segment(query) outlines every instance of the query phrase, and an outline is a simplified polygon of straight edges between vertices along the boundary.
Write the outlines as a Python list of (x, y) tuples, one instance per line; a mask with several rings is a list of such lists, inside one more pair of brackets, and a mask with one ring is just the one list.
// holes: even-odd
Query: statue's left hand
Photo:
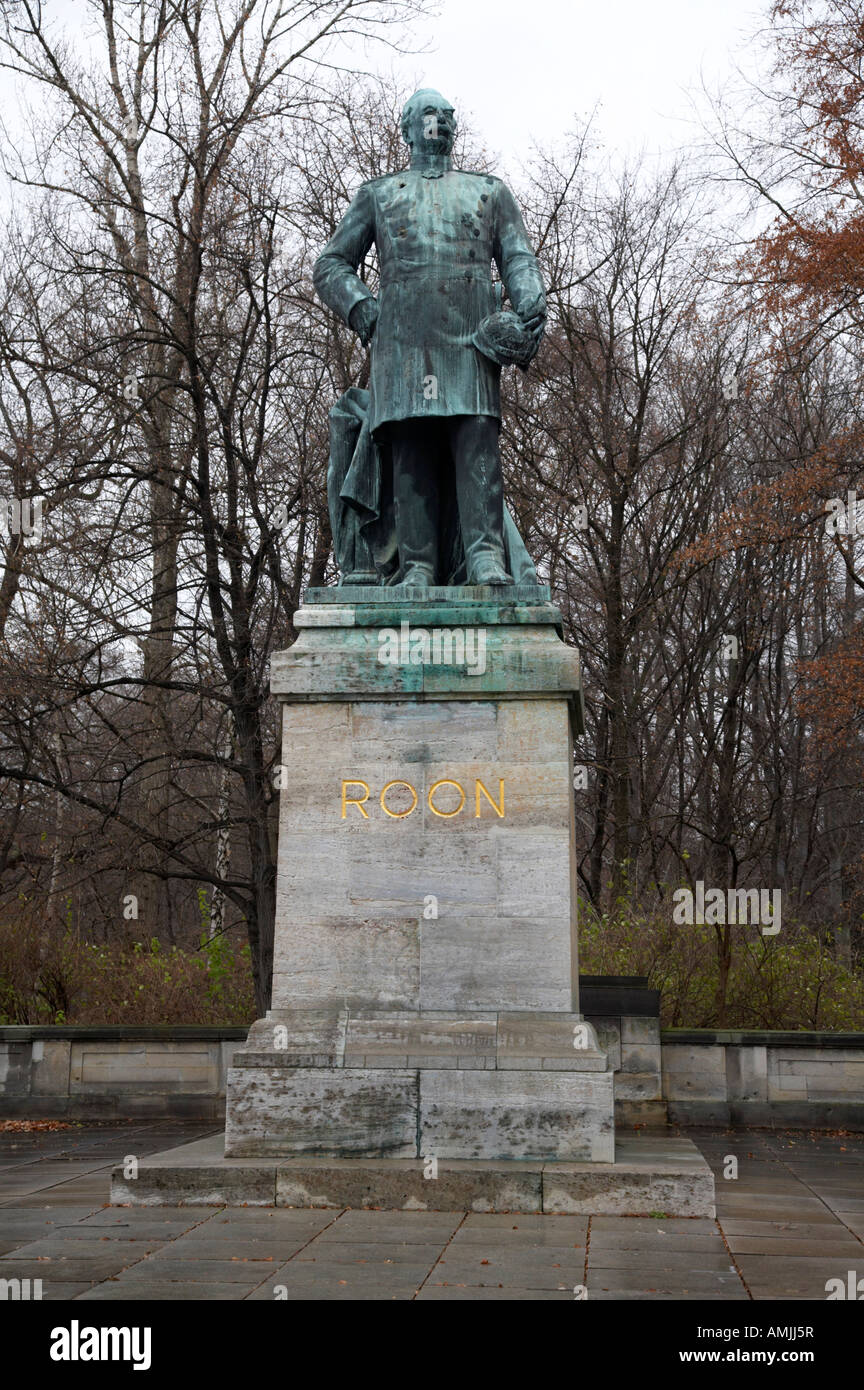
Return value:
[(349, 316), (349, 325), (358, 335), (364, 347), (369, 345), (374, 333), (379, 311), (377, 302), (372, 296), (361, 300), (354, 306)]
[(545, 309), (538, 309), (527, 318), (523, 320), (524, 327), (529, 331), (534, 340), (534, 346), (532, 354), (532, 358), (538, 351), (545, 329), (547, 315)]

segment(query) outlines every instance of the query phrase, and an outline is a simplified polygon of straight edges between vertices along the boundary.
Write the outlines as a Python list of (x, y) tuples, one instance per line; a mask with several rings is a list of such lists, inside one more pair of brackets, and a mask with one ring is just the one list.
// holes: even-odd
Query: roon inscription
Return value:
[[(466, 805), (466, 790), (457, 780), (447, 778), (436, 781), (427, 791), (426, 802), (432, 814), (443, 819), (452, 819), (460, 815)], [(411, 783), (403, 779), (393, 779), (382, 788), (378, 798), (380, 806), (385, 815), (393, 819), (404, 819), (411, 815), (418, 806), (418, 792)], [(366, 804), (372, 795), (369, 784), (362, 779), (342, 779), (341, 819), (346, 819), (349, 807), (356, 807), (363, 819), (370, 819)], [(474, 818), (481, 818), (481, 810), (487, 802), (499, 819), (505, 817), (504, 780), (499, 778), (498, 796), (496, 800), (480, 778), (474, 778)], [(362, 789), (359, 796), (356, 789)]]

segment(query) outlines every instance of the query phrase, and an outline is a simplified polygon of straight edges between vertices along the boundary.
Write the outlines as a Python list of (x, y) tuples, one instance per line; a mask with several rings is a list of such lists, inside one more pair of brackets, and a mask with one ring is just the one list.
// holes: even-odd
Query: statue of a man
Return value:
[[(371, 343), (370, 428), (373, 442), (388, 447), (392, 461), (393, 509), (401, 584), (416, 588), (442, 582), (447, 510), (454, 488), (467, 580), (471, 584), (512, 585), (505, 544), (505, 514), (499, 446), (501, 363), (518, 361), (524, 368), (536, 352), (544, 330), (546, 307), (541, 275), (514, 197), (500, 178), (454, 170), (450, 159), (456, 131), (453, 107), (437, 91), (424, 88), (413, 95), (402, 110), (402, 133), (410, 151), (410, 168), (363, 184), (315, 266), (314, 283), (320, 298), (357, 332), (364, 345)], [(380, 288), (377, 300), (356, 272), (374, 242), (378, 255)], [(502, 314), (490, 268), (494, 260), (515, 314)], [(516, 338), (514, 355), (494, 343), (503, 323), (504, 337)]]

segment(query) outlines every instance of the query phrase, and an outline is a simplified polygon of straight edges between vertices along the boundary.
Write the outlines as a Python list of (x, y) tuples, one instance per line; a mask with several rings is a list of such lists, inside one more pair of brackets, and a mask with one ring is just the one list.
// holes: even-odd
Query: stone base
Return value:
[(226, 1157), (315, 1156), (348, 1158), (610, 1162), (614, 1156), (613, 1073), (590, 1025), (575, 1013), (487, 1013), (470, 1016), (431, 1012), (275, 1010), (252, 1026), (246, 1044), (236, 1054), (227, 1081)]
[(638, 1216), (714, 1217), (714, 1178), (709, 1166), (690, 1139), (679, 1137), (630, 1137), (617, 1141), (614, 1163), (511, 1162), (438, 1160), (437, 1164), (409, 1159), (329, 1159), (311, 1156), (281, 1160), (224, 1158), (221, 1134), (150, 1156), (140, 1162), (136, 1180), (125, 1178), (122, 1166), (112, 1170), (111, 1202), (116, 1205), (151, 1206), (241, 1206), (495, 1212), (603, 1214)]

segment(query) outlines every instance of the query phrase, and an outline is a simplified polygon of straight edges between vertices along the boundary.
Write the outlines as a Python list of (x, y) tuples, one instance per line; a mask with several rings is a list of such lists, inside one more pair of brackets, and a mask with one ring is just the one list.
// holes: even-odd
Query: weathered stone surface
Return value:
[(234, 1068), (229, 1073), (229, 1094), (232, 1100), (227, 1113), (225, 1149), (226, 1156), (316, 1154), (337, 1156), (412, 1157), (416, 1154), (418, 1103), (417, 1073), (394, 1070)]
[(654, 1071), (642, 1073), (627, 1071), (621, 1071), (615, 1074), (614, 1091), (616, 1102), (623, 1101), (655, 1101), (660, 1102), (662, 1099), (659, 1075)]
[(621, 1014), (621, 1039), (623, 1048), (633, 1047), (658, 1046), (660, 1041), (659, 1030), (659, 1018), (655, 1016), (640, 1016), (629, 1014)]
[(663, 1048), (663, 1093), (667, 1100), (686, 1096), (688, 1100), (703, 1102), (714, 1101), (725, 1103), (727, 1095), (725, 1048), (721, 1046), (708, 1046), (696, 1047), (674, 1044)]
[[(571, 800), (567, 706), (563, 698), (543, 705), (527, 700), (417, 706), (389, 703), (285, 705), (283, 761), (292, 773), (282, 793), (273, 1008), (316, 1008), (335, 1002), (351, 1008), (571, 1011), (574, 1007), (575, 931), (571, 901)], [(448, 778), (465, 789), (465, 804), (458, 816), (447, 815), (454, 788), (440, 787), (430, 809), (430, 790)], [(397, 813), (410, 807), (412, 794), (404, 786), (391, 790), (388, 816), (379, 803), (382, 788), (399, 779), (409, 782), (418, 799), (415, 809), (401, 819)], [(544, 735), (529, 777), (526, 767), (525, 736), (535, 737), (538, 720)], [(477, 787), (479, 781), (499, 807), (503, 782), (503, 817)], [(361, 810), (350, 798), (364, 796), (363, 784), (371, 790)], [(343, 808), (343, 781), (352, 781)], [(431, 900), (437, 916), (423, 917)]]
[(607, 1060), (590, 1023), (573, 1013), (466, 1012), (462, 1011), (353, 1010), (332, 1008), (312, 1010), (276, 1009), (251, 1026), (246, 1045), (235, 1053), (236, 1067), (319, 1067), (352, 1068), (391, 1067), (429, 1069), (455, 1065), (462, 1069), (490, 1068), (606, 1072)]
[(763, 1102), (768, 1099), (768, 1072), (767, 1051), (766, 1047), (749, 1047), (731, 1048), (727, 1047), (725, 1051), (726, 1055), (726, 1066), (727, 1088), (730, 1099)]
[(0, 1051), (0, 1097), (27, 1097), (31, 1092), (32, 1054), (31, 1047), (27, 1043), (12, 1041), (4, 1044)]
[[(710, 1169), (690, 1140), (676, 1137), (619, 1141), (613, 1162), (583, 1163), (436, 1160), (291, 1158), (226, 1159), (222, 1155), (219, 1135), (147, 1157), (140, 1162), (137, 1182), (126, 1181), (118, 1167), (112, 1175), (112, 1202), (136, 1205), (266, 1205), (331, 1208), (375, 1208), (423, 1212), (577, 1212), (581, 1214), (639, 1215), (663, 1210), (668, 1216), (714, 1216), (713, 1180)], [(424, 1229), (416, 1229), (413, 1239), (431, 1238)], [(544, 1242), (542, 1227), (529, 1239)]]
[[(353, 606), (343, 592), (338, 603), (307, 604), (299, 615), (300, 639), (272, 662), (272, 688), (283, 703), (283, 759), (273, 1005), (269, 1018), (256, 1022), (228, 1077), (227, 1154), (437, 1157), (441, 1159), (609, 1159), (613, 1150), (613, 1082), (605, 1052), (578, 1013), (571, 730), (580, 691), (578, 655), (561, 642), (559, 617), (541, 595), (469, 596), (448, 606), (392, 594)], [(445, 621), (448, 628), (482, 627), (484, 661), (460, 666), (454, 641), (445, 660), (380, 662), (382, 629), (423, 628), (425, 635)]]
[(220, 1052), (218, 1043), (201, 1043), (196, 1047), (170, 1042), (151, 1042), (129, 1043), (90, 1040), (72, 1043), (69, 1061), (69, 1094), (127, 1089), (133, 1092), (137, 1089), (145, 1091), (154, 1087), (169, 1091), (197, 1094), (217, 1090), (219, 1082)]
[(568, 1159), (600, 1162), (612, 1160), (614, 1152), (612, 1073), (515, 1071), (441, 1071), (420, 1072), (420, 1154), (445, 1158)]
[(469, 1211), (480, 1212), (513, 1211), (540, 1212), (542, 1200), (542, 1175), (538, 1165), (514, 1163), (503, 1166), (492, 1163), (438, 1162), (433, 1178), (431, 1166), (413, 1161), (378, 1164), (346, 1160), (337, 1166), (296, 1161), (278, 1167), (276, 1176), (277, 1206), (376, 1208), (422, 1211)]
[(32, 1046), (32, 1094), (40, 1096), (51, 1096), (66, 1093), (69, 1089), (71, 1057), (71, 1041), (63, 1039), (55, 1040), (35, 1040)]
[(864, 1094), (864, 1057), (853, 1051), (835, 1051), (827, 1055), (815, 1049), (788, 1049), (772, 1056), (767, 1071), (767, 1099), (805, 1099), (817, 1102), (846, 1101)]
[(430, 1019), (422, 1015), (396, 1015), (385, 1017), (350, 1018), (347, 1031), (346, 1065), (356, 1064), (351, 1059), (364, 1057), (363, 1065), (387, 1066), (389, 1060), (402, 1059), (402, 1064), (411, 1067), (438, 1066), (495, 1066), (497, 1026), (495, 1019), (463, 1019), (452, 1020)]
[(621, 1066), (620, 1019), (594, 1017), (589, 1020), (594, 1027), (600, 1048), (607, 1053), (610, 1067), (613, 1071), (618, 1071)]
[(255, 1168), (229, 1169), (217, 1163), (210, 1165), (205, 1163), (200, 1166), (156, 1168), (148, 1166), (144, 1181), (130, 1181), (124, 1178), (122, 1169), (114, 1169), (111, 1182), (111, 1202), (120, 1205), (128, 1204), (145, 1206), (174, 1205), (217, 1206), (225, 1205), (270, 1206), (276, 1205), (276, 1183), (275, 1168)]
[(690, 1140), (670, 1136), (653, 1143), (643, 1140), (618, 1142), (614, 1162), (607, 1165), (563, 1164), (545, 1165), (543, 1172), (543, 1211), (587, 1214), (647, 1215), (660, 1210), (668, 1216), (690, 1217), (715, 1215), (714, 1178), (711, 1168)]
[(662, 1069), (661, 1058), (661, 1049), (659, 1041), (654, 1045), (642, 1044), (622, 1043), (621, 1050), (621, 1070), (625, 1073), (629, 1072), (646, 1074), (653, 1073), (657, 1078), (659, 1088)]
[[(434, 598), (418, 600), (389, 594), (383, 603), (325, 605), (316, 601), (320, 591), (310, 591), (294, 619), (300, 635), (292, 647), (273, 656), (271, 662), (271, 690), (282, 700), (309, 702), (392, 698), (468, 700), (522, 697), (541, 700), (560, 695), (570, 703), (577, 733), (584, 724), (579, 653), (562, 642), (560, 616), (549, 604), (529, 605), (494, 600), (439, 603)], [(379, 660), (382, 629), (400, 631), (403, 621), (412, 629), (454, 631), (464, 627), (484, 630), (483, 670), (435, 662), (395, 664)]]
[(607, 1072), (608, 1066), (606, 1054), (601, 1050), (593, 1028), (578, 1014), (567, 1014), (502, 1012), (498, 1017), (497, 1063), (499, 1067), (525, 1070), (528, 1064), (543, 1069)]

